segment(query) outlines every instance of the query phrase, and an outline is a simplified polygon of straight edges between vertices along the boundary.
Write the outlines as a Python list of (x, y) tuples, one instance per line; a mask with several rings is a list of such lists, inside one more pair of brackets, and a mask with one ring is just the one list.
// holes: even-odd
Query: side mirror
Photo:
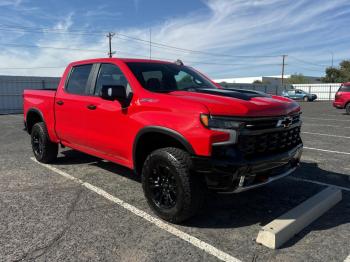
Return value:
[(103, 85), (100, 92), (100, 97), (104, 99), (113, 101), (114, 100), (119, 100), (119, 101), (128, 99), (127, 98), (126, 89), (126, 87), (119, 85)]
[(124, 108), (128, 107), (132, 98), (132, 94), (131, 92), (128, 96), (127, 93), (127, 91), (125, 86), (119, 85), (103, 85), (100, 92), (100, 97), (103, 99), (112, 101), (117, 100), (119, 101), (122, 107), (123, 108)]

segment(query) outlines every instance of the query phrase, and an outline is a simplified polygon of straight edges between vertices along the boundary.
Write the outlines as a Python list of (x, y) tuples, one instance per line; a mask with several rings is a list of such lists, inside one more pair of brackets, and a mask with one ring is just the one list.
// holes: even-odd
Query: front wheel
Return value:
[(51, 142), (48, 133), (46, 126), (43, 122), (39, 122), (34, 125), (31, 132), (31, 142), (34, 155), (36, 159), (40, 162), (45, 163), (49, 163), (53, 161), (57, 158), (58, 150), (58, 144)]
[(174, 223), (180, 223), (196, 214), (204, 202), (204, 187), (203, 183), (199, 178), (190, 172), (191, 168), (191, 160), (188, 153), (178, 148), (163, 148), (154, 151), (148, 156), (144, 164), (142, 172), (142, 184), (145, 196), (151, 209), (160, 217), (165, 220)]

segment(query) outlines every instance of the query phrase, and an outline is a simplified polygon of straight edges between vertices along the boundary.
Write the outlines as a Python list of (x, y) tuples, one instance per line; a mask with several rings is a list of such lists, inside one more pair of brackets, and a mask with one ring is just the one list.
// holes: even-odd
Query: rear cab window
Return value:
[(68, 93), (80, 95), (86, 95), (88, 92), (88, 87), (89, 79), (93, 65), (91, 64), (87, 64), (83, 65), (73, 66), (69, 76), (69, 78), (65, 88)]

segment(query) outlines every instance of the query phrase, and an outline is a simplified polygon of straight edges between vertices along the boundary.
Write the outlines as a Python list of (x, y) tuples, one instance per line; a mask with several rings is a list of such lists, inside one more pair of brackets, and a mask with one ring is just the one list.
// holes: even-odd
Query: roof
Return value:
[(146, 63), (152, 62), (153, 63), (171, 63), (173, 62), (159, 60), (147, 59), (128, 58), (93, 58), (95, 59), (91, 59), (76, 61), (72, 62), (71, 65), (81, 64), (88, 63), (94, 63), (103, 62), (107, 63), (108, 62), (112, 62), (121, 61), (125, 63), (131, 62)]

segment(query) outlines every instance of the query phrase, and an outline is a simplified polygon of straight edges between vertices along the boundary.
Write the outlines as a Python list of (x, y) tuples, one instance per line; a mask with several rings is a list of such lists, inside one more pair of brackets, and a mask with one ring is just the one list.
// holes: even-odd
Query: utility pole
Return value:
[(151, 61), (152, 58), (152, 30), (150, 27), (149, 34), (149, 55)]
[(333, 66), (334, 54), (335, 53), (331, 52), (332, 57), (331, 62), (331, 66), (333, 69)]
[(282, 55), (282, 59), (283, 59), (282, 63), (282, 67), (281, 80), (281, 84), (283, 88), (284, 86), (284, 78), (285, 64), (285, 60), (287, 56), (288, 55)]
[(107, 35), (107, 36), (109, 40), (109, 50), (108, 54), (109, 58), (112, 58), (112, 55), (116, 53), (114, 52), (112, 52), (112, 39), (115, 34), (116, 33), (109, 32)]

